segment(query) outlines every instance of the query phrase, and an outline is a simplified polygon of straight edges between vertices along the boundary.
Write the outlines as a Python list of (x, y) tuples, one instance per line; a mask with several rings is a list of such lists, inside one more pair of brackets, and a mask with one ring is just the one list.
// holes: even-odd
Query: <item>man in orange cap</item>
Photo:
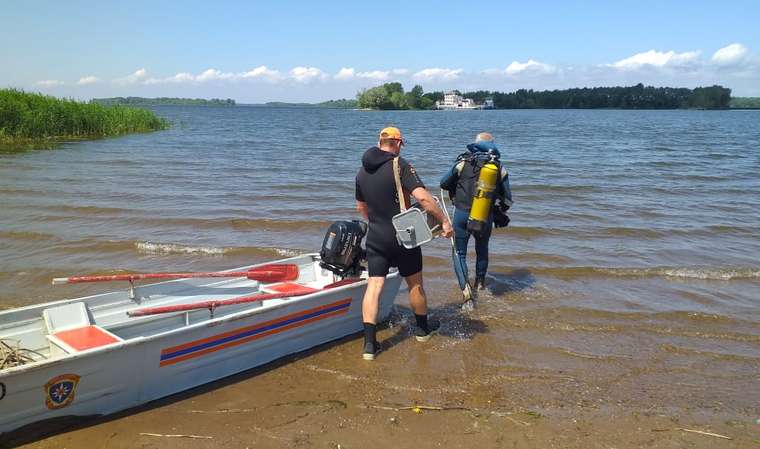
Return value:
[[(410, 303), (416, 318), (415, 336), (418, 341), (425, 342), (438, 330), (440, 323), (433, 319), (428, 320), (427, 299), (423, 288), (421, 248), (407, 249), (398, 244), (391, 218), (400, 213), (399, 196), (409, 205), (408, 194), (412, 195), (426, 211), (442, 223), (443, 237), (450, 237), (453, 233), (451, 224), (425, 187), (414, 168), (404, 159), (398, 156), (405, 141), (397, 127), (386, 127), (380, 133), (378, 146), (367, 149), (362, 158), (362, 165), (356, 177), (356, 193), (357, 209), (370, 222), (366, 242), (369, 278), (363, 301), (364, 343), (363, 356), (364, 360), (373, 360), (380, 347), (376, 339), (376, 325), (379, 297), (390, 267), (398, 267), (399, 272), (405, 279), (409, 288)], [(398, 157), (400, 177), (403, 194), (398, 196), (392, 161)]]

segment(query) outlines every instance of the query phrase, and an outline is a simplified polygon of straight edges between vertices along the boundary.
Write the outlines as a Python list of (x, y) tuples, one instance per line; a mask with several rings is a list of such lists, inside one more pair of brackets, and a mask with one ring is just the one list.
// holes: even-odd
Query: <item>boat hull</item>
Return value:
[[(84, 351), (56, 360), (7, 370), (0, 374), (0, 434), (34, 422), (65, 416), (85, 416), (109, 414), (199, 386), (360, 331), (362, 327), (361, 308), (367, 281), (363, 281), (283, 301), (276, 307), (260, 307), (147, 337), (137, 337), (106, 347)], [(388, 317), (400, 285), (400, 277), (395, 273), (388, 278), (381, 296), (379, 319), (384, 320)]]

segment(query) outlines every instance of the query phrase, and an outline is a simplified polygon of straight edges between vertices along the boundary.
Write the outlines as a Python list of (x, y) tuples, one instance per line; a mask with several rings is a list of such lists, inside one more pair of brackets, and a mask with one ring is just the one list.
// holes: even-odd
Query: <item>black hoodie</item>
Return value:
[[(370, 227), (368, 241), (373, 234), (383, 233), (395, 241), (395, 234), (391, 221), (392, 217), (400, 212), (400, 210), (394, 177), (392, 171), (394, 154), (382, 150), (376, 147), (372, 147), (365, 152), (362, 158), (362, 168), (357, 172), (355, 197), (357, 201), (365, 202), (368, 207)], [(399, 158), (402, 188), (409, 194), (418, 187), (425, 187), (413, 167), (404, 158)]]

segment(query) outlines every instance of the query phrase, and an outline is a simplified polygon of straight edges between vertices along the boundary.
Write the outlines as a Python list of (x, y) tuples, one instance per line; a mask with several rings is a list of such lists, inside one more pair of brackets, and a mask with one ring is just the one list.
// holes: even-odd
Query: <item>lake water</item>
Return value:
[[(354, 179), (363, 151), (375, 143), (378, 130), (390, 123), (401, 128), (409, 142), (403, 153), (435, 194), (440, 176), (478, 131), (493, 132), (510, 172), (514, 201), (509, 228), (495, 231), (491, 243), (490, 292), (482, 295), (480, 307), (471, 318), (460, 314), (448, 242), (439, 240), (424, 248), (426, 285), (434, 310), (444, 321), (442, 345), (471, 370), (462, 385), (486, 385), (505, 372), (535, 374), (564, 372), (590, 383), (593, 378), (607, 386), (594, 393), (581, 386), (561, 398), (544, 391), (546, 384), (527, 386), (536, 405), (549, 408), (565, 401), (626, 401), (664, 408), (698, 403), (706, 409), (732, 413), (756, 413), (760, 377), (760, 111), (551, 111), (381, 112), (316, 109), (157, 107), (156, 112), (175, 123), (169, 131), (95, 141), (63, 144), (58, 149), (0, 155), (0, 307), (16, 306), (104, 291), (105, 285), (49, 286), (52, 277), (79, 274), (223, 269), (318, 250), (327, 227), (333, 220), (359, 218), (354, 209)], [(404, 326), (410, 311), (400, 306), (393, 319)], [(416, 350), (411, 346), (389, 350), (408, 355)], [(441, 356), (441, 370), (458, 371)], [(397, 302), (406, 305), (406, 293)]]

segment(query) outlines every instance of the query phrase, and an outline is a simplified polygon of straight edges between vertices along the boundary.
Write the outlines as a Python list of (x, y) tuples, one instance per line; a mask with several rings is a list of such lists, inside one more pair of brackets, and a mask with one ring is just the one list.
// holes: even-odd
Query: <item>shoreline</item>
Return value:
[[(546, 448), (633, 447), (747, 448), (759, 443), (760, 425), (750, 416), (724, 411), (661, 406), (641, 407), (599, 400), (604, 394), (595, 393), (573, 406), (569, 400), (555, 399), (553, 405), (540, 406), (541, 396), (577, 396), (579, 386), (571, 374), (523, 377), (521, 383), (508, 382), (509, 388), (498, 393), (482, 385), (466, 383), (466, 375), (430, 370), (446, 357), (437, 349), (442, 341), (424, 346), (405, 335), (404, 324), (392, 323), (379, 332), (385, 350), (374, 363), (357, 359), (361, 338), (360, 333), (210, 384), (110, 416), (56, 423), (71, 430), (45, 436), (55, 423), (34, 425), (4, 436), (0, 447), (38, 448), (57, 447), (108, 447), (112, 449), (135, 447), (136, 442), (156, 448), (216, 447), (299, 447), (388, 448), (390, 438), (393, 446), (407, 448), (450, 447)], [(597, 381), (583, 386), (591, 392), (606, 385)], [(407, 371), (400, 367), (408, 360)]]
[(169, 120), (156, 116), (151, 110), (118, 105), (106, 106), (95, 103), (88, 103), (10, 88), (0, 89), (0, 116), (4, 117), (0, 129), (0, 147), (11, 151), (20, 150), (37, 145), (47, 145), (62, 141), (81, 141), (139, 133), (144, 133), (168, 129), (170, 125)]

